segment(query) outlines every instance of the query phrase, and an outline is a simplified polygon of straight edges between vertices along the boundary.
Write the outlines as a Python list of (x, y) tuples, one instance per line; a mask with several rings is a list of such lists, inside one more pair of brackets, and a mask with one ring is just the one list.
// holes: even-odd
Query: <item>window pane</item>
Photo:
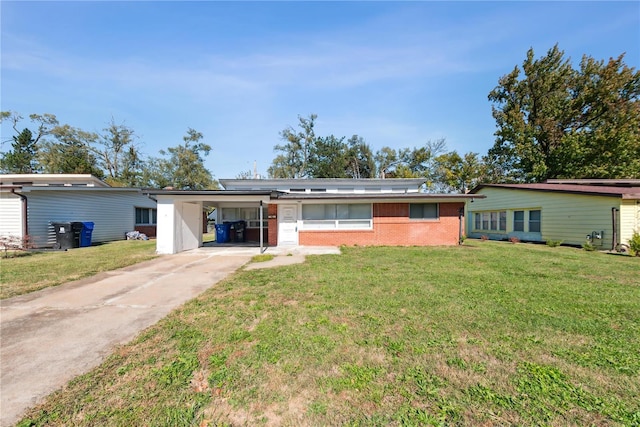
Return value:
[(540, 210), (533, 210), (529, 212), (529, 232), (540, 232), (541, 229), (540, 224), (541, 213)]
[(481, 229), (481, 214), (479, 213), (475, 213), (475, 229)]
[(490, 213), (486, 212), (482, 214), (482, 229), (487, 230), (489, 229), (489, 214)]
[(135, 223), (137, 224), (141, 224), (142, 218), (142, 209), (140, 208), (135, 208)]
[(337, 219), (348, 219), (349, 217), (349, 205), (341, 204), (337, 204), (336, 207)]
[(506, 211), (503, 211), (499, 212), (499, 230), (504, 231), (506, 231), (506, 222), (507, 220)]
[(238, 216), (238, 209), (234, 208), (222, 208), (221, 211), (222, 221), (234, 221), (239, 219)]
[(349, 206), (349, 219), (372, 219), (371, 208), (371, 204), (353, 204)]
[(421, 204), (410, 204), (409, 209), (410, 207), (409, 217), (416, 219), (438, 219), (438, 203), (423, 203)]
[(155, 209), (151, 209), (152, 218), (151, 223), (152, 224), (157, 224), (157, 210)]
[(497, 212), (492, 212), (490, 214), (490, 218), (491, 222), (490, 224), (491, 230), (497, 230)]
[(329, 205), (324, 205), (324, 218), (322, 219), (336, 219), (336, 206), (335, 204), (331, 204)]
[(320, 220), (324, 219), (324, 212), (325, 208), (324, 205), (302, 205), (302, 220)]
[(524, 231), (524, 211), (514, 211), (514, 231)]

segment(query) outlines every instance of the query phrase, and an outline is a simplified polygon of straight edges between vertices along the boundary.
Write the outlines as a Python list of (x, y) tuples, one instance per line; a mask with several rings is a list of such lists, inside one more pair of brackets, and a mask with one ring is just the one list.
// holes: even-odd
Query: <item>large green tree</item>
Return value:
[(465, 193), (472, 188), (486, 180), (486, 166), (482, 158), (476, 153), (471, 152), (467, 153), (462, 156), (455, 151), (451, 151), (440, 155), (435, 158), (436, 168), (436, 177), (434, 180), (434, 189), (443, 192), (454, 192)]
[(36, 125), (35, 132), (26, 127), (21, 130), (18, 124), (22, 121), (23, 117), (19, 114), (11, 111), (2, 111), (0, 114), (0, 122), (10, 122), (12, 127), (15, 132), (11, 139), (11, 150), (4, 153), (0, 153), (0, 171), (8, 173), (37, 173), (41, 168), (38, 159), (38, 154), (40, 143), (42, 138), (49, 134), (52, 128), (58, 125), (58, 121), (54, 115), (50, 114), (39, 115), (34, 113), (29, 116), (32, 123)]
[(183, 144), (160, 151), (162, 158), (150, 158), (142, 178), (143, 185), (158, 188), (172, 187), (178, 189), (192, 190), (217, 189), (218, 186), (211, 173), (204, 165), (204, 156), (208, 155), (211, 150), (211, 146), (200, 141), (203, 137), (202, 133), (190, 128), (183, 138)]
[(42, 168), (43, 172), (48, 173), (91, 174), (99, 178), (103, 178), (104, 174), (97, 164), (97, 160), (90, 147), (95, 143), (98, 138), (97, 134), (66, 125), (56, 126), (48, 132), (55, 139), (43, 141), (39, 148), (38, 153), (39, 162)]
[(317, 116), (316, 114), (311, 114), (306, 118), (298, 115), (299, 125), (300, 130), (296, 130), (290, 125), (279, 134), (284, 143), (275, 146), (274, 150), (279, 153), (273, 161), (271, 166), (268, 170), (269, 175), (273, 178), (306, 178), (310, 177), (309, 164), (309, 158), (312, 150), (316, 142), (316, 137), (314, 129)]
[(136, 143), (137, 136), (132, 128), (128, 127), (124, 123), (119, 124), (112, 118), (106, 127), (96, 140), (92, 148), (92, 150), (98, 161), (98, 165), (105, 171), (106, 177), (106, 181), (113, 186), (120, 186), (135, 187), (140, 185), (144, 163), (142, 156)]
[(497, 181), (537, 182), (552, 178), (640, 178), (640, 73), (624, 64), (623, 55), (608, 61), (597, 61), (588, 56), (583, 56), (579, 69), (575, 69), (556, 44), (543, 58), (536, 59), (533, 49), (529, 50), (521, 68), (516, 66), (512, 72), (500, 78), (498, 86), (491, 91), (488, 97), (493, 104), (492, 109), (497, 127), (495, 144), (488, 152), (487, 159), (491, 167), (491, 176)]
[(347, 154), (347, 166), (346, 177), (357, 179), (364, 178), (375, 178), (377, 171), (372, 149), (363, 138), (357, 135), (353, 135), (347, 142), (348, 147)]

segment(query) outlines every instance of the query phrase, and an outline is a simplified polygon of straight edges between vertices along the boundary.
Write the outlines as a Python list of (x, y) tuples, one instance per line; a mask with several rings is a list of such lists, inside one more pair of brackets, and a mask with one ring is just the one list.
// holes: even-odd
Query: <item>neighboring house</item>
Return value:
[(27, 234), (35, 246), (40, 248), (53, 247), (56, 242), (55, 230), (51, 222), (93, 222), (92, 243), (124, 239), (126, 232), (136, 230), (147, 233), (151, 236), (155, 236), (156, 202), (143, 194), (140, 189), (112, 187), (91, 175), (75, 174), (13, 174), (0, 176), (0, 237), (10, 237), (21, 241)]
[(475, 187), (469, 194), (487, 196), (468, 205), (467, 226), (469, 237), (479, 238), (484, 235), (491, 239), (504, 240), (514, 237), (523, 241), (544, 242), (549, 240), (560, 241), (568, 245), (581, 245), (588, 241), (597, 247), (606, 250), (618, 249), (620, 244), (627, 244), (635, 229), (640, 232), (640, 180), (549, 180), (545, 183), (529, 184), (486, 184)]
[(214, 208), (218, 214), (217, 223), (243, 220), (247, 223), (246, 240), (261, 241), (271, 246), (374, 245), (456, 245), (464, 232), (462, 216), (466, 202), (475, 196), (460, 194), (431, 194), (420, 192), (420, 188), (424, 183), (424, 179), (266, 179), (260, 180), (219, 180), (226, 190), (203, 191), (158, 190), (149, 192), (158, 202), (157, 253), (174, 253), (202, 246), (202, 227), (201, 214), (203, 209)]

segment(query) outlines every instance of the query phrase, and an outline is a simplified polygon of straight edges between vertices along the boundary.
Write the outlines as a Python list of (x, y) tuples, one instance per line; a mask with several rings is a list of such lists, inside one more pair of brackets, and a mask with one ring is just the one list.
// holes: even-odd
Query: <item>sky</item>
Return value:
[[(494, 143), (496, 126), (487, 96), (501, 77), (522, 64), (530, 47), (538, 59), (556, 44), (577, 67), (584, 54), (602, 61), (625, 53), (625, 64), (640, 69), (640, 2), (462, 1), (322, 2), (122, 1), (18, 1), (0, 1), (1, 25), (0, 110), (28, 114), (55, 114), (60, 122), (86, 131), (101, 132), (112, 119), (135, 130), (140, 148), (146, 156), (160, 156), (157, 151), (181, 144), (189, 127), (199, 131), (212, 149), (204, 164), (217, 179), (234, 178), (242, 172), (257, 170), (264, 178), (275, 155), (274, 146), (280, 143), (280, 131), (290, 126), (297, 129), (298, 117), (317, 113), (316, 135), (362, 136), (375, 152), (386, 145), (393, 148), (419, 147), (444, 137), (448, 150), (485, 154)], [(14, 132), (6, 122), (1, 128), (1, 141), (9, 140)], [(10, 142), (3, 143), (0, 151), (10, 150)], [(19, 126), (31, 127), (26, 119)]]

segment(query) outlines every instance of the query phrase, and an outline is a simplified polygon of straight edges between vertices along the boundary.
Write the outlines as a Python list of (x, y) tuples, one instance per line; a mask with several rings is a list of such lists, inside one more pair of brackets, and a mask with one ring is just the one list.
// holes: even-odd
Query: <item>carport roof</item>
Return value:
[(152, 190), (143, 190), (143, 193), (154, 196), (164, 195), (187, 196), (264, 196), (271, 196), (274, 191), (260, 190), (188, 190), (174, 190), (176, 189), (168, 190)]

